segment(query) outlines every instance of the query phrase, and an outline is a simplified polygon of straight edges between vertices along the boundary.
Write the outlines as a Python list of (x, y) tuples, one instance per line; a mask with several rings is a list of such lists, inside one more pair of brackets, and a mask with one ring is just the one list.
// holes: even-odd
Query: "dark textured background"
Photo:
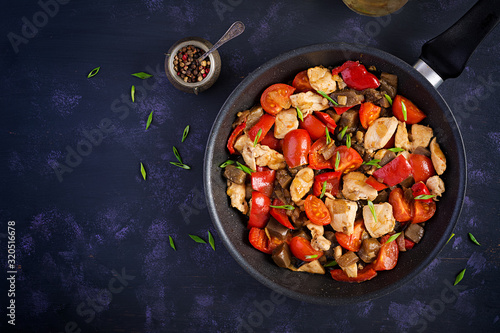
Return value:
[[(10, 32), (21, 35), (23, 16), (30, 21), (42, 8), (33, 0), (4, 3), (0, 23), (1, 30), (0, 155), (0, 221), (1, 267), (6, 269), (6, 243), (7, 221), (15, 220), (17, 239), (16, 328), (23, 332), (159, 332), (164, 331), (197, 332), (240, 332), (375, 331), (499, 331), (499, 191), (500, 135), (498, 106), (500, 102), (500, 28), (488, 36), (473, 55), (460, 78), (445, 82), (439, 89), (455, 113), (465, 141), (469, 181), (464, 209), (454, 232), (456, 236), (426, 270), (402, 288), (385, 297), (352, 306), (332, 307), (312, 305), (285, 298), (274, 298), (270, 290), (258, 283), (240, 268), (219, 241), (206, 210), (202, 181), (203, 154), (212, 122), (227, 96), (250, 71), (286, 50), (315, 43), (340, 41), (364, 43), (391, 53), (412, 64), (418, 57), (422, 44), (451, 25), (475, 2), (471, 0), (411, 0), (400, 13), (379, 19), (360, 16), (348, 10), (340, 0), (277, 1), (251, 0), (187, 1), (138, 0), (68, 1), (15, 53), (7, 37)], [(178, 39), (188, 36), (200, 36), (215, 42), (236, 19), (246, 23), (246, 33), (221, 48), (223, 67), (218, 83), (198, 97), (174, 90), (162, 71), (165, 51)], [(69, 149), (76, 149), (87, 133), (97, 129), (103, 119), (110, 119), (114, 130), (93, 145), (90, 153), (59, 181), (52, 167), (64, 163)], [(0, 327), (3, 332), (12, 328), (6, 318), (7, 285), (2, 277)], [(192, 241), (187, 234), (206, 236), (208, 229), (215, 235), (217, 251)], [(132, 104), (128, 100), (131, 85), (156, 84)], [(186, 171), (168, 164), (175, 159), (171, 146), (176, 145), (192, 170)], [(468, 267), (460, 288), (450, 292), (447, 286), (464, 267)], [(129, 74), (142, 70), (156, 75), (145, 82)], [(181, 144), (182, 131), (188, 123), (192, 129), (187, 141)], [(139, 162), (145, 163), (149, 178), (144, 182), (139, 171)], [(143, 130), (150, 111), (155, 115), (149, 131)], [(87, 80), (89, 70), (101, 65), (99, 75)], [(471, 231), (483, 245), (474, 245), (466, 235)], [(167, 236), (174, 237), (178, 251), (170, 249)], [(124, 289), (116, 275), (128, 274)], [(216, 3), (226, 4), (226, 11), (218, 13)]]

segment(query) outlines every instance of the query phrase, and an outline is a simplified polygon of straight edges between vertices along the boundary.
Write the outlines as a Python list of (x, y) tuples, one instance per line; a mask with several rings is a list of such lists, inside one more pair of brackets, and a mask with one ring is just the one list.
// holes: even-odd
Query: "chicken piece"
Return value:
[(301, 266), (296, 270), (299, 272), (306, 272), (316, 274), (325, 274), (325, 270), (324, 268), (319, 261), (320, 260), (315, 260)]
[(413, 124), (411, 130), (412, 139), (411, 148), (412, 153), (416, 148), (421, 147), (426, 148), (429, 144), (430, 141), (434, 135), (433, 132), (432, 128), (425, 126), (417, 124)]
[(324, 93), (329, 94), (335, 91), (337, 87), (337, 84), (333, 77), (330, 70), (323, 67), (318, 66), (316, 67), (310, 68), (307, 70), (307, 74), (310, 84), (313, 89), (323, 91)]
[(235, 149), (240, 152), (247, 166), (252, 170), (256, 170), (256, 166), (267, 166), (274, 170), (282, 169), (286, 167), (286, 163), (283, 155), (272, 149), (267, 146), (265, 146), (258, 144), (254, 147), (253, 142), (246, 133), (239, 137), (236, 141), (234, 145)]
[(343, 176), (343, 180), (344, 184), (343, 186), (342, 193), (345, 198), (353, 201), (362, 200), (375, 200), (379, 192), (365, 182), (367, 178), (363, 173), (359, 172), (350, 172)]
[(431, 159), (436, 172), (438, 175), (442, 175), (446, 169), (446, 158), (439, 145), (437, 142), (436, 138), (435, 138), (430, 142)]
[(386, 202), (381, 204), (375, 204), (374, 206), (375, 214), (377, 218), (377, 221), (375, 221), (374, 217), (368, 205), (363, 206), (363, 217), (366, 229), (370, 234), (373, 238), (378, 238), (394, 230), (395, 224), (395, 219), (393, 215), (393, 210), (392, 205)]
[(358, 206), (356, 202), (351, 201), (343, 199), (339, 199), (337, 200), (328, 198), (324, 201), (330, 213), (332, 221), (331, 224), (332, 228), (336, 231), (342, 232), (350, 236), (354, 231), (354, 224), (357, 210)]
[(292, 109), (283, 110), (278, 113), (275, 118), (274, 131), (274, 136), (278, 139), (283, 139), (287, 133), (293, 130), (298, 128), (299, 124), (297, 117), (297, 113), (296, 109), (290, 108)]
[(431, 195), (435, 195), (436, 197), (432, 198), (436, 201), (438, 201), (437, 197), (441, 197), (443, 195), (441, 194), (445, 192), (445, 186), (443, 181), (439, 176), (435, 175), (427, 179), (426, 184), (427, 187), (431, 193)]
[(243, 214), (247, 214), (248, 210), (248, 205), (245, 199), (246, 188), (244, 184), (237, 184), (228, 180), (227, 183), (228, 186), (226, 194), (230, 197), (231, 201), (231, 206), (237, 209), (243, 213)]
[(395, 137), (395, 147), (401, 148), (406, 150), (410, 150), (411, 146), (408, 136), (406, 125), (404, 122), (399, 121)]
[(324, 235), (324, 228), (322, 225), (318, 225), (308, 221), (306, 227), (310, 230), (312, 238), (316, 238)]
[(337, 261), (342, 255), (342, 247), (339, 245), (334, 248), (334, 259)]
[(310, 222), (308, 222), (306, 226), (311, 232), (312, 237), (311, 244), (311, 245), (315, 250), (320, 251), (326, 251), (330, 250), (331, 242), (323, 236), (324, 232), (324, 227), (321, 225), (317, 225)]
[(384, 117), (382, 118), (378, 118), (368, 129), (365, 135), (364, 143), (366, 149), (374, 149), (374, 150), (383, 148), (389, 141), (392, 137), (396, 130), (398, 126), (398, 120), (394, 117)]
[(314, 182), (314, 172), (311, 168), (307, 167), (302, 169), (298, 172), (294, 178), (290, 187), (290, 192), (292, 200), (297, 204), (299, 203), (304, 196), (308, 193), (312, 186)]
[(299, 108), (302, 112), (304, 119), (308, 115), (315, 111), (320, 111), (324, 110), (328, 108), (328, 100), (325, 98), (315, 93), (308, 91), (309, 92), (295, 94), (290, 96), (291, 103), (294, 108)]
[(334, 81), (338, 82), (337, 83), (337, 86), (339, 90), (341, 90), (348, 86), (346, 84), (343, 80), (338, 74), (332, 76)]
[(348, 266), (343, 269), (345, 273), (346, 273), (348, 277), (356, 278), (358, 274), (358, 268), (357, 263), (354, 263)]
[(353, 140), (359, 144), (363, 144), (364, 140), (364, 133), (360, 131), (357, 131), (353, 139)]

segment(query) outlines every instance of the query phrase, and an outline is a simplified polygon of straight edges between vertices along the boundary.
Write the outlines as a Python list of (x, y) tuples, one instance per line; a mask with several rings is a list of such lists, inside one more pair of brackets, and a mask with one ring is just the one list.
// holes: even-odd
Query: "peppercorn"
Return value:
[(202, 81), (207, 75), (210, 71), (210, 61), (206, 60), (199, 62), (198, 58), (206, 52), (197, 47), (193, 45), (188, 45), (188, 46), (181, 48), (174, 57), (174, 70), (177, 74), (184, 82), (189, 83), (193, 83)]

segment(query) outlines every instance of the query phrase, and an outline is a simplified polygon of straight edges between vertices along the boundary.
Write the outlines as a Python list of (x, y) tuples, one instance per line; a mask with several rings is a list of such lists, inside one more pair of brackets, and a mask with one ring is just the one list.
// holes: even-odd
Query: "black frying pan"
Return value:
[[(204, 174), (205, 192), (211, 216), (221, 238), (231, 254), (244, 269), (265, 285), (287, 296), (303, 301), (334, 305), (358, 302), (378, 297), (395, 290), (416, 276), (436, 257), (447, 241), (460, 214), (466, 186), (466, 165), (464, 148), (461, 135), (450, 108), (435, 88), (445, 79), (458, 76), (465, 66), (466, 61), (479, 43), (498, 24), (500, 13), (500, 0), (480, 0), (471, 10), (446, 32), (424, 45), (421, 57), (415, 69), (398, 58), (379, 50), (363, 46), (340, 43), (313, 45), (288, 52), (268, 62), (251, 73), (231, 94), (220, 111), (212, 128), (205, 155)], [(269, 256), (254, 249), (248, 242), (247, 219), (230, 206), (226, 192), (226, 182), (219, 167), (229, 157), (225, 147), (236, 113), (249, 108), (257, 103), (263, 90), (271, 84), (291, 81), (296, 73), (315, 65), (338, 66), (347, 60), (359, 60), (367, 65), (374, 65), (379, 70), (396, 74), (399, 79), (398, 93), (410, 99), (428, 115), (424, 122), (433, 128), (439, 143), (446, 155), (448, 167), (443, 177), (447, 191), (438, 204), (435, 216), (426, 223), (425, 235), (421, 242), (409, 252), (402, 253), (395, 268), (390, 271), (380, 272), (375, 279), (359, 284), (339, 283), (327, 276), (297, 273), (276, 266)]]

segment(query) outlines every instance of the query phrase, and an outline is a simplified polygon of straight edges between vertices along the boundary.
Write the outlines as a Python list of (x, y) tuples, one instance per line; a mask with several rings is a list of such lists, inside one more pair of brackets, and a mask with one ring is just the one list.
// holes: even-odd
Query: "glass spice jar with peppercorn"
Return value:
[(197, 47), (192, 45), (188, 45), (187, 47), (184, 47), (175, 55), (173, 63), (174, 63), (174, 69), (179, 77), (186, 82), (191, 83), (198, 82), (202, 81), (208, 75), (210, 71), (210, 61), (208, 60), (198, 61), (198, 58), (206, 52)]

